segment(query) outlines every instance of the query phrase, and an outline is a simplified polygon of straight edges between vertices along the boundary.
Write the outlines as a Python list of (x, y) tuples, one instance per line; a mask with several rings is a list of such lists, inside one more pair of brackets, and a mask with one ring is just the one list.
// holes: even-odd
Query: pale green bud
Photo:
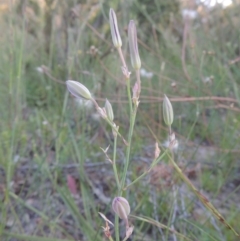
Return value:
[(166, 95), (164, 95), (163, 104), (163, 115), (164, 121), (166, 125), (171, 126), (173, 122), (174, 115), (173, 113), (173, 109), (170, 101)]
[(113, 9), (111, 8), (109, 12), (109, 18), (111, 31), (112, 39), (113, 43), (116, 48), (120, 48), (122, 45), (122, 41), (119, 33), (117, 20), (116, 15)]
[(106, 113), (109, 120), (113, 121), (114, 119), (114, 115), (111, 103), (106, 99), (105, 106)]
[(120, 218), (126, 221), (127, 221), (127, 217), (130, 213), (130, 207), (128, 202), (125, 198), (121, 197), (116, 197), (113, 199), (112, 206), (113, 210), (119, 217)]
[(76, 81), (72, 80), (67, 80), (66, 83), (68, 91), (73, 95), (78, 98), (82, 98), (86, 100), (88, 100), (92, 99), (92, 97), (90, 91), (82, 84)]
[(140, 69), (141, 65), (141, 61), (139, 55), (138, 49), (137, 36), (136, 28), (135, 24), (133, 20), (131, 20), (128, 27), (128, 31), (129, 45), (131, 61), (131, 63), (134, 69)]

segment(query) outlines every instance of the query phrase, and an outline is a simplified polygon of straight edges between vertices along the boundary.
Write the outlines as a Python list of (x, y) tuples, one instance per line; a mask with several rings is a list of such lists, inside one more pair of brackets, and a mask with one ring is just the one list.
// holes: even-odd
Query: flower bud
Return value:
[(66, 83), (68, 90), (71, 94), (78, 98), (84, 98), (82, 99), (88, 100), (92, 99), (92, 97), (90, 91), (82, 84), (76, 81), (72, 80), (67, 80)]
[(133, 20), (131, 20), (128, 27), (128, 31), (129, 45), (131, 61), (131, 63), (134, 69), (140, 69), (141, 65), (141, 61), (139, 55), (138, 49), (137, 36), (136, 28), (135, 24)]
[(112, 206), (113, 210), (119, 217), (120, 218), (126, 221), (127, 221), (127, 216), (129, 215), (130, 211), (130, 207), (128, 202), (125, 198), (121, 197), (116, 197), (113, 199)]
[(112, 106), (110, 102), (106, 99), (105, 106), (106, 113), (109, 120), (113, 121), (114, 120), (114, 116)]
[(171, 126), (173, 122), (174, 115), (173, 114), (173, 109), (170, 101), (166, 95), (164, 95), (163, 106), (163, 115), (164, 121), (166, 125)]
[(120, 48), (122, 45), (122, 41), (119, 33), (117, 21), (116, 15), (113, 9), (111, 7), (109, 14), (109, 18), (111, 31), (112, 39), (113, 43), (116, 48)]

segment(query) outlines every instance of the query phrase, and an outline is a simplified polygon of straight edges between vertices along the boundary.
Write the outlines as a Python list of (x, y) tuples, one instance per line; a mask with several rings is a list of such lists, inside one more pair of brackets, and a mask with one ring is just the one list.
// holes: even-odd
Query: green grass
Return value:
[[(35, 6), (31, 0), (27, 4), (27, 14), (22, 15), (23, 6), (18, 2), (14, 5), (6, 1), (7, 10), (2, 10), (0, 22), (1, 35), (0, 42), (0, 81), (1, 85), (0, 102), (1, 119), (0, 124), (0, 174), (0, 240), (85, 240), (105, 240), (101, 227), (105, 225), (98, 212), (103, 212), (112, 222), (114, 218), (110, 202), (115, 196), (117, 192), (112, 169), (99, 147), (105, 148), (110, 145), (108, 154), (112, 158), (113, 146), (113, 139), (110, 127), (96, 115), (95, 109), (79, 105), (66, 91), (65, 80), (72, 79), (81, 82), (93, 93), (99, 104), (103, 107), (106, 97), (112, 103), (116, 122), (122, 135), (127, 139), (129, 123), (128, 105), (125, 84), (120, 68), (121, 64), (116, 50), (112, 46), (108, 17), (109, 7), (114, 7), (117, 14), (127, 65), (131, 67), (126, 34), (124, 30), (130, 19), (136, 19), (139, 42), (139, 50), (143, 68), (153, 73), (152, 79), (142, 77), (142, 89), (131, 149), (128, 182), (134, 181), (151, 163), (156, 139), (162, 145), (167, 137), (167, 129), (162, 120), (161, 107), (164, 92), (171, 99), (174, 111), (173, 129), (180, 144), (175, 161), (184, 169), (195, 186), (202, 191), (232, 226), (239, 232), (238, 224), (239, 218), (239, 129), (240, 123), (239, 62), (231, 62), (239, 57), (239, 18), (236, 11), (239, 5), (222, 10), (217, 8), (205, 15), (210, 19), (203, 24), (199, 19), (192, 22), (186, 39), (182, 40), (183, 32), (185, 27), (177, 6), (173, 4), (164, 6), (164, 1), (156, 1), (152, 9), (147, 2), (134, 1), (125, 5), (119, 1), (110, 6), (105, 2), (96, 4), (92, 1), (82, 4), (79, 16), (70, 11), (77, 1), (69, 1), (69, 7), (63, 0), (55, 4), (51, 1), (45, 1), (50, 5), (44, 8)], [(235, 235), (214, 218), (172, 170), (168, 177), (159, 172), (160, 180), (154, 183), (150, 175), (138, 182), (125, 193), (132, 209), (131, 214), (143, 218), (130, 218), (135, 227), (132, 240), (170, 240), (173, 235), (170, 229), (174, 226), (179, 241), (186, 237), (190, 240), (239, 240)], [(67, 187), (67, 174), (73, 176), (77, 182), (78, 197), (73, 197)], [(121, 168), (126, 148), (119, 137), (117, 148), (117, 168)], [(185, 62), (182, 61), (182, 41), (186, 41), (185, 54)], [(35, 69), (43, 65), (48, 68), (47, 73), (40, 73)], [(167, 178), (173, 181), (170, 186), (159, 181)], [(210, 76), (214, 77), (210, 84), (202, 81)], [(124, 238), (124, 227), (120, 224), (120, 235)], [(222, 97), (220, 101), (201, 97)], [(131, 75), (131, 87), (135, 81), (134, 73)], [(169, 164), (166, 157), (159, 164)], [(91, 52), (91, 46), (95, 46), (97, 53)]]

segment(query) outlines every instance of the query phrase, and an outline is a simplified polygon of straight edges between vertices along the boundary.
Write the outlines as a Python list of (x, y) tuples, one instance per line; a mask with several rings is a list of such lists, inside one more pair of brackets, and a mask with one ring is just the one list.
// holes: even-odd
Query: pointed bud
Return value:
[(134, 69), (140, 69), (141, 65), (141, 61), (139, 55), (138, 49), (137, 36), (136, 28), (135, 24), (133, 20), (131, 20), (128, 27), (128, 31), (129, 45), (131, 61), (131, 63)]
[(109, 120), (113, 121), (114, 120), (114, 116), (112, 106), (110, 102), (106, 99), (105, 106), (106, 113)]
[(92, 97), (90, 91), (82, 84), (76, 81), (72, 80), (67, 80), (66, 83), (68, 90), (71, 94), (78, 98), (84, 98), (82, 99), (88, 100), (92, 99)]
[(127, 216), (129, 215), (130, 211), (130, 207), (128, 202), (125, 198), (121, 197), (117, 197), (113, 199), (112, 206), (113, 210), (119, 217), (120, 218), (126, 221), (127, 221)]
[(173, 122), (174, 115), (173, 114), (173, 109), (170, 101), (166, 95), (164, 95), (163, 106), (163, 115), (164, 121), (166, 125), (171, 126)]
[(116, 48), (120, 48), (122, 45), (122, 41), (119, 33), (117, 21), (116, 15), (113, 9), (111, 7), (109, 14), (109, 18), (111, 31), (112, 39), (113, 43)]

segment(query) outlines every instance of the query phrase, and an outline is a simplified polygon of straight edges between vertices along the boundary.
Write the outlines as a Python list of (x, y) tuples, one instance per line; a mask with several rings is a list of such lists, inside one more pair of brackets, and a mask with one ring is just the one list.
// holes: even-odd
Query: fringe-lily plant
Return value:
[[(131, 86), (130, 79), (131, 75), (126, 64), (122, 50), (122, 42), (118, 27), (116, 15), (113, 9), (110, 9), (109, 16), (110, 26), (113, 44), (116, 49), (117, 49), (121, 63), (123, 76), (125, 77), (126, 90), (128, 98), (129, 114), (129, 125), (128, 136), (125, 140), (119, 131), (119, 127), (114, 122), (114, 111), (110, 102), (107, 99), (104, 107), (100, 107), (88, 89), (82, 84), (76, 81), (70, 80), (66, 82), (67, 87), (70, 93), (76, 97), (91, 101), (92, 101), (95, 106), (96, 110), (100, 115), (111, 127), (114, 141), (113, 148), (113, 155), (111, 159), (107, 154), (108, 148), (106, 150), (102, 149), (107, 158), (112, 165), (117, 188), (117, 192), (112, 202), (112, 208), (115, 214), (115, 240), (120, 241), (119, 228), (119, 218), (123, 220), (126, 228), (126, 232), (124, 240), (127, 240), (132, 234), (134, 227), (130, 224), (129, 217), (131, 217), (130, 212), (131, 202), (130, 205), (126, 197), (126, 190), (138, 182), (144, 177), (166, 156), (178, 174), (196, 195), (201, 202), (205, 205), (210, 212), (238, 236), (238, 234), (226, 221), (222, 216), (214, 207), (203, 194), (200, 193), (186, 176), (178, 165), (174, 160), (173, 150), (177, 143), (174, 132), (172, 130), (172, 126), (174, 119), (174, 114), (172, 104), (166, 95), (164, 95), (163, 104), (163, 118), (165, 123), (169, 129), (169, 146), (161, 153), (157, 142), (155, 146), (154, 158), (148, 169), (126, 186), (126, 180), (129, 167), (133, 132), (138, 108), (140, 103), (141, 85), (140, 75), (141, 61), (138, 49), (137, 32), (135, 24), (133, 20), (129, 22), (128, 29), (129, 49), (132, 67), (134, 70), (136, 77), (136, 81), (133, 86)], [(123, 167), (117, 167), (116, 163), (117, 149), (117, 141), (119, 136), (124, 143), (126, 148), (125, 159), (123, 163)], [(190, 240), (190, 239), (179, 233), (177, 231), (149, 218), (133, 216), (136, 219), (149, 223), (158, 227), (164, 228), (173, 233), (173, 235), (181, 237), (181, 239)], [(106, 225), (103, 229), (106, 237), (110, 240), (113, 240), (112, 233), (110, 226), (114, 225), (106, 218), (104, 214), (100, 214), (106, 223)]]

